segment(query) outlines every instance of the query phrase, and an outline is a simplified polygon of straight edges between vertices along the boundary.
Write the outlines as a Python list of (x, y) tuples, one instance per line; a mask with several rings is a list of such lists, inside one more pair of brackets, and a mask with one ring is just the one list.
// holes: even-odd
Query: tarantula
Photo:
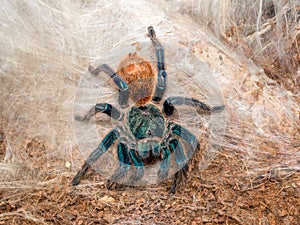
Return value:
[[(131, 184), (141, 179), (144, 173), (145, 165), (155, 162), (160, 162), (160, 168), (158, 172), (158, 177), (161, 181), (167, 178), (169, 170), (171, 154), (175, 154), (176, 163), (179, 169), (175, 174), (171, 190), (171, 193), (175, 193), (178, 185), (184, 181), (187, 176), (189, 160), (192, 156), (200, 147), (199, 143), (195, 135), (185, 128), (180, 125), (165, 119), (173, 114), (176, 105), (187, 105), (196, 108), (204, 113), (208, 113), (219, 112), (223, 110), (224, 106), (211, 107), (193, 98), (176, 96), (167, 98), (163, 103), (162, 110), (157, 106), (162, 99), (167, 86), (167, 73), (165, 69), (164, 56), (164, 49), (158, 39), (152, 26), (148, 27), (148, 34), (156, 50), (157, 66), (157, 73), (156, 75), (150, 63), (139, 56), (136, 53), (130, 54), (120, 63), (119, 69), (116, 73), (112, 68), (105, 64), (100, 65), (97, 68), (89, 67), (89, 72), (93, 75), (97, 75), (101, 72), (106, 73), (110, 78), (119, 91), (119, 96), (118, 100), (121, 110), (108, 103), (99, 103), (88, 113), (82, 117), (75, 117), (76, 120), (85, 121), (89, 120), (93, 115), (99, 112), (103, 113), (116, 120), (123, 122), (108, 133), (103, 139), (99, 145), (90, 155), (82, 167), (72, 181), (72, 185), (78, 185), (83, 177), (94, 162), (111, 147), (113, 143), (117, 141), (117, 154), (119, 161), (119, 166), (113, 175), (108, 179), (107, 188), (111, 189), (116, 186), (119, 180), (126, 175), (131, 165), (135, 166), (135, 173), (130, 180)], [(127, 112), (123, 112), (123, 109), (127, 108), (129, 98), (133, 99), (134, 105)], [(183, 140), (188, 147), (187, 154), (183, 151), (183, 147), (179, 140)], [(148, 103), (152, 100), (153, 103)]]

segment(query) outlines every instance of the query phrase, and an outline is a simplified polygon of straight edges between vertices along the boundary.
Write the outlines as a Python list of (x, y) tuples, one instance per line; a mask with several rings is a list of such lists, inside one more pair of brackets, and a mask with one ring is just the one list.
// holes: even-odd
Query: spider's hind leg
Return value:
[(162, 98), (164, 94), (166, 87), (166, 82), (167, 74), (165, 70), (164, 57), (164, 49), (163, 47), (156, 37), (155, 31), (154, 30), (152, 26), (151, 26), (149, 27), (148, 28), (148, 35), (150, 38), (156, 50), (157, 65), (158, 73), (157, 78), (157, 82), (156, 86), (155, 93), (152, 100), (155, 102), (159, 102)]

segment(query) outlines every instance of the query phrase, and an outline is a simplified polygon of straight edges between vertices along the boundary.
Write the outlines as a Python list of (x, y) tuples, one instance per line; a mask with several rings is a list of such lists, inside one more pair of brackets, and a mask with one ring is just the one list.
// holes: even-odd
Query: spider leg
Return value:
[(122, 108), (124, 108), (128, 106), (129, 90), (128, 84), (122, 79), (122, 77), (117, 74), (112, 68), (105, 64), (103, 64), (94, 69), (93, 67), (89, 66), (89, 72), (94, 75), (98, 75), (101, 71), (106, 73), (114, 82), (118, 88), (119, 90), (119, 103)]
[(187, 179), (188, 167), (188, 161), (184, 154), (182, 146), (179, 141), (179, 140), (175, 138), (170, 141), (169, 142), (169, 146), (170, 150), (174, 152), (176, 160), (176, 162), (180, 169), (179, 171), (175, 173), (175, 177), (174, 178), (172, 187), (170, 191), (170, 192), (174, 194), (176, 191), (177, 187)]
[(161, 159), (162, 157), (162, 162), (161, 162), (159, 171), (158, 172), (158, 176), (160, 180), (165, 180), (167, 178), (169, 170), (170, 162), (170, 157), (171, 153), (169, 147), (162, 147), (162, 151), (161, 149), (162, 154)]
[(173, 194), (175, 194), (178, 186), (186, 180), (188, 175), (188, 164), (185, 164), (177, 173), (176, 171), (174, 178), (171, 190), (169, 191)]
[(193, 98), (177, 97), (169, 97), (164, 101), (163, 108), (164, 112), (167, 116), (171, 116), (173, 114), (174, 110), (174, 105), (185, 105), (192, 106), (196, 108), (198, 113), (201, 114), (208, 114), (220, 112), (224, 109), (224, 106), (219, 106), (211, 107), (205, 104), (198, 100)]
[(129, 182), (132, 183), (139, 180), (143, 177), (144, 173), (144, 164), (141, 158), (137, 153), (135, 149), (131, 149), (129, 150), (129, 154), (131, 161), (132, 161), (134, 166), (135, 166), (136, 170), (135, 174), (131, 177), (129, 178)]
[(107, 189), (111, 190), (112, 189), (113, 189), (115, 185), (116, 187), (118, 186), (117, 182), (123, 177), (125, 176), (130, 168), (130, 157), (128, 152), (128, 148), (125, 144), (120, 142), (118, 145), (117, 149), (118, 157), (120, 164), (119, 168), (118, 168), (112, 176), (108, 179), (107, 184)]
[(75, 116), (75, 120), (80, 121), (89, 121), (92, 116), (99, 112), (103, 113), (109, 116), (114, 119), (121, 121), (123, 119), (124, 113), (120, 111), (116, 108), (110, 104), (106, 103), (98, 103), (100, 104), (96, 104), (95, 107), (91, 108), (88, 113), (84, 116)]
[(166, 88), (166, 82), (167, 74), (165, 70), (164, 59), (164, 49), (160, 42), (159, 42), (157, 38), (154, 30), (152, 26), (149, 26), (148, 29), (148, 35), (150, 38), (153, 44), (156, 49), (157, 67), (158, 71), (156, 88), (155, 93), (152, 100), (155, 102), (159, 102), (162, 98)]
[(104, 138), (96, 149), (93, 151), (85, 162), (81, 169), (78, 172), (72, 181), (73, 186), (75, 186), (79, 184), (82, 178), (86, 173), (93, 163), (109, 149), (113, 143), (113, 142), (119, 138), (119, 132), (115, 129), (111, 131), (104, 137)]
[(199, 142), (194, 134), (193, 135), (190, 131), (183, 127), (179, 125), (174, 123), (170, 123), (168, 126), (168, 129), (171, 130), (172, 133), (180, 137), (184, 140), (189, 144), (190, 148), (187, 155), (188, 159), (191, 159), (195, 151), (200, 149), (200, 145)]

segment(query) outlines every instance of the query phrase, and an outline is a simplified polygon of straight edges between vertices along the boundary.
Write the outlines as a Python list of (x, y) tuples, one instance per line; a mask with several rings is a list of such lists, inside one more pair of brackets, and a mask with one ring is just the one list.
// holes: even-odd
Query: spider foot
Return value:
[(183, 184), (184, 184), (187, 179), (188, 168), (188, 164), (185, 164), (175, 175), (173, 182), (172, 188), (170, 189), (170, 193), (175, 194), (177, 190), (177, 188)]
[(193, 146), (192, 145), (189, 151), (188, 152), (188, 156), (187, 154), (188, 159), (193, 159), (194, 155), (199, 152), (200, 152), (200, 144), (198, 141), (195, 147)]
[(81, 177), (77, 177), (77, 176), (73, 178), (72, 183), (73, 186), (77, 186), (81, 181)]
[(135, 173), (134, 173), (129, 177), (128, 181), (128, 185), (131, 186), (132, 186), (143, 177), (144, 173), (144, 167), (140, 166), (141, 167), (136, 167), (136, 169)]
[(90, 120), (90, 118), (96, 114), (95, 108), (91, 108), (86, 115), (82, 116), (76, 116), (74, 117), (76, 121), (78, 121), (85, 122)]
[(212, 110), (210, 110), (214, 113), (217, 113), (222, 112), (225, 108), (225, 106), (223, 105), (221, 106), (216, 106), (212, 107)]
[(156, 36), (153, 26), (150, 26), (146, 29), (148, 29), (148, 33), (147, 36), (151, 38), (152, 39), (156, 39)]
[(168, 175), (168, 168), (162, 168), (158, 171), (158, 175), (159, 181), (162, 181), (166, 179)]
[(114, 181), (112, 180), (107, 180), (106, 187), (108, 190), (121, 190), (125, 188), (125, 185), (122, 184)]
[(90, 167), (88, 163), (85, 163), (82, 168), (83, 169), (79, 170), (75, 177), (73, 178), (72, 183), (73, 186), (77, 186), (81, 181), (83, 176), (86, 174)]

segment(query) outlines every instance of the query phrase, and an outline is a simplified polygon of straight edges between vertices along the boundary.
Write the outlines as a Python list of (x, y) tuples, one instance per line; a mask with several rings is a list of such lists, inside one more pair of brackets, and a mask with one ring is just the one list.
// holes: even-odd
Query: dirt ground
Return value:
[[(189, 178), (179, 192), (174, 195), (169, 193), (168, 188), (172, 185), (170, 180), (151, 187), (137, 188), (126, 188), (122, 190), (108, 191), (105, 187), (105, 180), (97, 173), (92, 170), (79, 186), (73, 187), (70, 183), (75, 173), (68, 168), (51, 168), (36, 164), (35, 181), (22, 181), (15, 183), (13, 188), (11, 183), (3, 184), (6, 188), (1, 188), (0, 217), (0, 224), (145, 224), (252, 224), (273, 225), (277, 224), (296, 225), (300, 222), (300, 172), (296, 171), (280, 174), (269, 171), (268, 176), (261, 176), (253, 177), (249, 176), (242, 160), (232, 149), (223, 148), (221, 152), (208, 168), (201, 173), (196, 169), (197, 155), (191, 163)], [(39, 154), (45, 150), (45, 145), (35, 140), (25, 146), (28, 155)], [(1, 141), (1, 157), (3, 158), (4, 145)], [(22, 172), (26, 174), (26, 168), (21, 168)], [(65, 163), (57, 161), (57, 165)], [(61, 171), (54, 174), (55, 169)], [(44, 164), (43, 160), (36, 163)]]

